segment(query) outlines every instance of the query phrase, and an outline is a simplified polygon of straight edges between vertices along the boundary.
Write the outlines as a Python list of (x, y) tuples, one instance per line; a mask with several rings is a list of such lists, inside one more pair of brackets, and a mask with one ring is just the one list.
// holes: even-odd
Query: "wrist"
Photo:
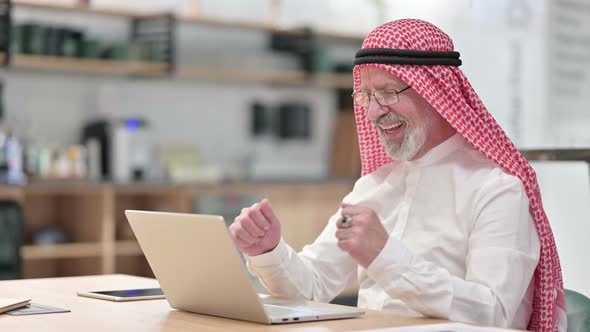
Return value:
[(275, 242), (277, 243), (269, 249), (265, 251), (264, 251), (260, 254), (264, 254), (274, 251), (278, 245), (280, 241), (280, 238), (279, 241)]
[(385, 232), (382, 232), (380, 237), (376, 240), (371, 242), (371, 250), (372, 254), (369, 261), (365, 267), (365, 268), (369, 266), (381, 253), (385, 247), (389, 239), (389, 235)]

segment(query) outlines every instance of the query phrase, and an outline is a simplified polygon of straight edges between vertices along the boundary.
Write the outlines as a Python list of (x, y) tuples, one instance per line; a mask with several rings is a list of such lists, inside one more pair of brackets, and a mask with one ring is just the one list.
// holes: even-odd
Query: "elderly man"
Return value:
[(354, 78), (354, 100), (363, 169), (363, 174), (316, 241), (298, 253), (282, 240), (279, 222), (267, 199), (244, 209), (229, 228), (237, 245), (247, 258), (249, 268), (273, 294), (328, 302), (341, 292), (350, 280), (356, 278), (360, 284), (358, 305), (369, 309), (385, 310), (404, 315), (435, 317), (478, 324), (546, 331), (565, 330), (565, 303), (558, 257), (549, 224), (543, 210), (534, 171), (488, 112), (462, 72), (457, 67), (462, 64), (450, 38), (435, 26), (421, 20), (403, 19), (380, 26), (368, 35), (355, 59)]

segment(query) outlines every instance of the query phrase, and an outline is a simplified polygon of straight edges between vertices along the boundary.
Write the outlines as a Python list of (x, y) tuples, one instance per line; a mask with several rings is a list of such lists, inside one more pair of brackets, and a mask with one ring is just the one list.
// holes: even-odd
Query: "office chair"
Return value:
[(565, 289), (566, 296), (567, 316), (568, 321), (567, 332), (585, 332), (590, 331), (590, 299), (582, 294), (571, 290)]
[(22, 209), (19, 203), (11, 200), (0, 200), (0, 280), (17, 279), (22, 277), (22, 264), (20, 250), (23, 241), (24, 231), (24, 222)]

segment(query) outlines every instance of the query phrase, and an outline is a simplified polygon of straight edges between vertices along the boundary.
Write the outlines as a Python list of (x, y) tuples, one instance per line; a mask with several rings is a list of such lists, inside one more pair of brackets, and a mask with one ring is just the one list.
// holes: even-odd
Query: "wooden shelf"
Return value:
[(344, 88), (352, 88), (352, 74), (323, 73), (313, 74), (307, 80), (305, 72), (299, 71), (271, 71), (237, 70), (222, 68), (217, 68), (190, 66), (179, 66), (176, 73), (176, 77), (180, 79), (207, 80), (211, 81), (232, 82), (238, 83), (243, 82), (296, 85), (315, 84), (320, 86)]
[[(73, 182), (64, 182), (53, 181), (49, 182), (31, 182), (24, 187), (27, 195), (30, 196), (57, 195), (96, 195), (101, 194), (110, 187), (105, 184), (90, 182), (79, 181)], [(0, 192), (4, 191), (3, 188)]]
[(217, 81), (230, 82), (246, 82), (269, 83), (296, 84), (300, 84), (304, 83), (305, 74), (300, 71), (272, 71), (236, 70), (224, 68), (218, 68), (191, 66), (179, 66), (176, 73), (176, 77), (180, 79), (191, 79)]
[(195, 201), (199, 196), (238, 195), (259, 195), (270, 198), (281, 222), (284, 237), (297, 251), (315, 239), (344, 196), (349, 193), (353, 185), (353, 180), (335, 180), (321, 182), (314, 181), (306, 183), (274, 182), (254, 182), (211, 184), (126, 184), (73, 182), (69, 183), (40, 183), (17, 187), (0, 185), (0, 197), (19, 200), (24, 210), (25, 234), (29, 237), (36, 230), (53, 226), (59, 227), (78, 242), (52, 245), (25, 245), (21, 247), (25, 275), (30, 278), (105, 273), (125, 273), (143, 275), (152, 275), (137, 240), (118, 240), (131, 236), (124, 214), (125, 209), (135, 209), (189, 213), (194, 211)]
[[(168, 73), (168, 64), (162, 63), (147, 62), (127, 61), (120, 61), (85, 59), (38, 55), (27, 55), (19, 54), (13, 56), (11, 60), (11, 68), (29, 70), (52, 71), (56, 71), (72, 73), (108, 75), (119, 75), (126, 76), (130, 75), (145, 76), (159, 76)], [(0, 61), (4, 60), (5, 54), (0, 53)]]
[(115, 255), (120, 256), (129, 256), (142, 255), (143, 253), (138, 242), (135, 240), (126, 240), (122, 241), (117, 241), (115, 245)]
[(128, 18), (128, 19), (149, 17), (154, 15), (154, 13), (143, 13), (135, 11), (112, 8), (113, 9), (105, 8), (97, 8), (80, 5), (69, 5), (46, 3), (42, 3), (23, 0), (13, 0), (13, 6), (18, 7), (54, 11), (61, 12), (66, 12), (87, 14), (94, 15)]
[(25, 190), (24, 192), (23, 187), (15, 186), (5, 186), (7, 185), (0, 187), (0, 199), (13, 200), (14, 200), (22, 204), (24, 200), (25, 194)]
[[(10, 68), (25, 70), (101, 75), (154, 77), (170, 74), (170, 64), (139, 61), (121, 61), (86, 59), (38, 55), (16, 54), (12, 56)], [(345, 88), (352, 86), (352, 80), (348, 74), (314, 74), (311, 78), (301, 71), (289, 70), (261, 71), (253, 69), (249, 70), (237, 70), (200, 66), (181, 65), (174, 72), (176, 78), (225, 82), (304, 85), (312, 83), (320, 86)], [(30, 0), (14, 0), (13, 5), (17, 7), (45, 10), (121, 17), (129, 19), (163, 17), (171, 14), (157, 13), (151, 13), (111, 8), (99, 8), (81, 5), (69, 5), (34, 2)], [(187, 24), (237, 30), (268, 32), (289, 35), (301, 35), (305, 32), (300, 28), (284, 29), (268, 22), (257, 22), (198, 16), (177, 18), (179, 22)], [(312, 30), (313, 37), (324, 40), (342, 41), (360, 43), (364, 37)], [(6, 56), (0, 52), (0, 62)]]
[(239, 21), (222, 19), (218, 18), (196, 17), (184, 17), (179, 19), (180, 22), (185, 24), (196, 25), (208, 26), (218, 28), (223, 28), (239, 30), (257, 31), (266, 32), (279, 31), (277, 28), (269, 24), (253, 22)]
[(315, 84), (322, 86), (341, 88), (345, 88), (352, 89), (353, 87), (353, 79), (352, 74), (327, 73), (326, 73), (314, 74), (313, 79)]
[[(344, 88), (352, 88), (352, 76), (348, 74), (341, 74), (323, 73), (313, 74), (308, 81), (304, 72), (292, 70), (276, 71), (236, 70), (225, 68), (218, 68), (199, 66), (190, 66), (186, 65), (178, 67), (174, 76), (179, 79), (243, 83), (244, 82), (276, 84), (301, 85), (312, 83), (320, 86)], [(137, 62), (131, 62), (70, 58), (51, 56), (29, 55), (18, 54), (12, 57), (10, 68), (26, 70), (54, 71), (71, 73), (128, 76), (161, 76), (168, 74), (168, 65), (163, 63)], [(6, 54), (0, 53), (0, 63), (4, 58)]]
[(101, 243), (72, 243), (68, 244), (46, 245), (26, 245), (22, 247), (22, 256), (24, 260), (43, 259), (70, 258), (99, 257), (102, 255), (102, 247)]
[[(69, 5), (45, 3), (41, 3), (24, 0), (13, 0), (14, 7), (29, 8), (34, 9), (76, 13), (105, 16), (118, 17), (130, 19), (141, 18), (158, 17), (168, 15), (164, 13), (143, 12), (113, 8), (90, 7), (81, 5)], [(211, 17), (180, 17), (177, 21), (187, 24), (239, 30), (256, 31), (298, 35), (302, 33), (300, 29), (282, 29), (273, 24), (224, 19)], [(342, 34), (314, 30), (313, 35), (321, 39), (346, 42), (362, 42), (364, 37), (360, 36)]]

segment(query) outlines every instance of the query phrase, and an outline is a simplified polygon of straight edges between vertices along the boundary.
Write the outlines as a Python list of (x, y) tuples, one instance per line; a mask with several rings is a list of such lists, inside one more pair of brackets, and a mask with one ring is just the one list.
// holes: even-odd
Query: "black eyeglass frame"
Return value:
[[(366, 110), (370, 107), (371, 97), (375, 97), (376, 102), (381, 106), (390, 106), (395, 104), (399, 102), (400, 98), (399, 95), (407, 90), (411, 88), (412, 87), (408, 85), (408, 86), (398, 91), (392, 90), (394, 91), (388, 90), (378, 90), (374, 92), (370, 93), (368, 93), (361, 91), (354, 91), (351, 96), (353, 98), (353, 102), (358, 106)], [(379, 93), (377, 92), (395, 93), (396, 97), (396, 100), (391, 103), (383, 104), (378, 100), (380, 99), (375, 96), (375, 93)], [(366, 105), (361, 105), (356, 101), (355, 96), (356, 96), (360, 94), (364, 94), (368, 97), (367, 100)]]

